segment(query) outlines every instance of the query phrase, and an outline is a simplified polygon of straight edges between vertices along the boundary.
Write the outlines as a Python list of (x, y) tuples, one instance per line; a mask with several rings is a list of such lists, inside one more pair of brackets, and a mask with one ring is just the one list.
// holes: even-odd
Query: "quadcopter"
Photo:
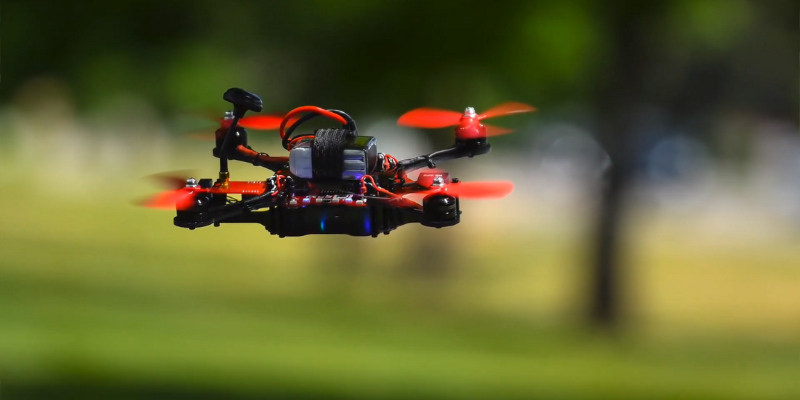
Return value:
[[(405, 114), (398, 120), (398, 125), (429, 129), (455, 127), (455, 142), (453, 146), (424, 155), (402, 160), (378, 151), (376, 137), (359, 135), (355, 121), (344, 111), (303, 105), (282, 117), (262, 115), (244, 117), (248, 110), (259, 114), (264, 106), (259, 96), (239, 88), (230, 88), (222, 98), (233, 105), (233, 110), (225, 113), (215, 134), (215, 146), (212, 153), (219, 161), (218, 179), (160, 175), (161, 180), (169, 182), (172, 190), (155, 195), (142, 204), (148, 207), (175, 209), (174, 226), (191, 229), (231, 223), (253, 223), (263, 225), (269, 233), (283, 238), (319, 234), (338, 234), (379, 237), (407, 224), (417, 223), (424, 226), (438, 228), (453, 226), (460, 222), (460, 199), (503, 198), (513, 191), (512, 182), (462, 182), (435, 168), (439, 162), (485, 154), (492, 150), (487, 138), (511, 131), (483, 124), (484, 119), (511, 114), (535, 111), (533, 107), (519, 103), (505, 103), (479, 115), (469, 106), (464, 113), (420, 107)], [(248, 144), (247, 129), (278, 130), (288, 156), (274, 156), (253, 150)], [(228, 165), (229, 159), (268, 169), (273, 173), (263, 181), (231, 181)], [(312, 133), (294, 134), (299, 126), (315, 117), (324, 117), (336, 122), (338, 127), (317, 129)], [(415, 180), (408, 177), (408, 172), (424, 169)], [(406, 198), (411, 194), (422, 195), (421, 203)]]

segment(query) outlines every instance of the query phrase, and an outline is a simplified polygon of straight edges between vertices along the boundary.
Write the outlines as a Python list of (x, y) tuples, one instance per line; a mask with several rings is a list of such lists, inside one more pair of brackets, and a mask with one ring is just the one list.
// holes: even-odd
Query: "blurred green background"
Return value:
[[(450, 1), (392, 0), (218, 1), (202, 0), (86, 2), (4, 0), (0, 6), (2, 25), (0, 74), (0, 399), (53, 398), (598, 399), (798, 399), (800, 395), (800, 141), (798, 134), (798, 8), (794, 1), (686, 0), (658, 1)], [(495, 201), (463, 201), (461, 225), (439, 230), (409, 225), (379, 239), (331, 236), (278, 239), (256, 226), (227, 226), (189, 231), (172, 226), (173, 213), (135, 207), (134, 201), (160, 190), (142, 177), (157, 172), (188, 169), (213, 178), (217, 167), (209, 142), (191, 140), (186, 133), (214, 127), (186, 116), (190, 110), (226, 110), (221, 93), (233, 86), (259, 93), (269, 114), (308, 104), (348, 111), (364, 134), (377, 136), (380, 149), (401, 159), (450, 145), (451, 131), (419, 131), (395, 126), (396, 117), (415, 107), (486, 109), (506, 100), (536, 105), (540, 112), (496, 121), (517, 132), (494, 139), (492, 154), (442, 165), (464, 180), (511, 179), (517, 187), (510, 197)], [(276, 132), (252, 132), (251, 146), (274, 155), (282, 151)], [(268, 171), (234, 163), (232, 179), (265, 179)]]

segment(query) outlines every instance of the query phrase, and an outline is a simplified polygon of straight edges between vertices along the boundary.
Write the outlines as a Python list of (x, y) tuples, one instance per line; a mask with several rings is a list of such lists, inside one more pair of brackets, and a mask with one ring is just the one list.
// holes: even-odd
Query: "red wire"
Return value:
[[(392, 171), (397, 168), (398, 164), (398, 160), (395, 157), (388, 154), (384, 154), (384, 170), (388, 172)], [(390, 160), (394, 161), (394, 167), (391, 167), (391, 165)]]
[(280, 128), (280, 135), (281, 139), (285, 139), (285, 128), (290, 118), (294, 115), (304, 112), (315, 112), (323, 116), (336, 120), (342, 124), (346, 124), (348, 122), (343, 117), (337, 114), (321, 108), (314, 106), (301, 106), (291, 111), (286, 115), (281, 123)]
[(369, 175), (365, 175), (361, 178), (360, 182), (361, 181), (362, 190), (366, 191), (366, 179), (370, 180), (373, 186), (378, 192), (386, 194), (391, 197), (403, 197), (389, 191), (378, 186), (373, 177)]
[(305, 139), (312, 139), (315, 137), (312, 135), (304, 135), (293, 138), (289, 143), (288, 148), (287, 150), (291, 150), (297, 143)]
[(278, 190), (282, 189), (281, 179), (285, 178), (285, 176), (283, 175), (276, 175), (276, 185)]

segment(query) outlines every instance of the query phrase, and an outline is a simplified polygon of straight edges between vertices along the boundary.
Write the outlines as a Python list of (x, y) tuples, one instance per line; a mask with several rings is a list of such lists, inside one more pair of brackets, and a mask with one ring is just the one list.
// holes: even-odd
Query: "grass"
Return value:
[[(256, 303), (232, 304), (215, 301), (157, 302), (126, 299), (121, 307), (119, 297), (75, 295), (55, 294), (50, 297), (37, 295), (38, 301), (14, 301), (25, 310), (42, 310), (13, 318), (4, 325), (3, 353), (6, 389), (44, 384), (77, 383), (90, 388), (103, 385), (152, 388), (172, 387), (176, 392), (206, 391), (242, 395), (250, 393), (282, 393), (322, 397), (387, 398), (415, 397), (434, 398), (528, 398), (539, 395), (549, 398), (669, 398), (790, 398), (798, 361), (780, 348), (730, 352), (737, 343), (703, 343), (657, 346), (632, 342), (621, 343), (579, 335), (566, 335), (529, 326), (515, 326), (489, 319), (468, 321), (397, 312), (390, 314), (367, 307), (316, 301), (270, 301), (268, 308)], [(5, 318), (18, 314), (3, 308)]]

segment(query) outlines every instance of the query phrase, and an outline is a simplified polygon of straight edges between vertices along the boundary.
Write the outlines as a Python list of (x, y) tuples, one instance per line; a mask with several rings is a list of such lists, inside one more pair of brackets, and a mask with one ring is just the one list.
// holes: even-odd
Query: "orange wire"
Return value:
[(281, 123), (279, 132), (281, 139), (285, 139), (285, 128), (289, 120), (292, 116), (302, 112), (315, 112), (321, 115), (338, 121), (343, 124), (345, 124), (348, 122), (342, 116), (319, 107), (313, 106), (301, 106), (291, 111), (286, 115)]

